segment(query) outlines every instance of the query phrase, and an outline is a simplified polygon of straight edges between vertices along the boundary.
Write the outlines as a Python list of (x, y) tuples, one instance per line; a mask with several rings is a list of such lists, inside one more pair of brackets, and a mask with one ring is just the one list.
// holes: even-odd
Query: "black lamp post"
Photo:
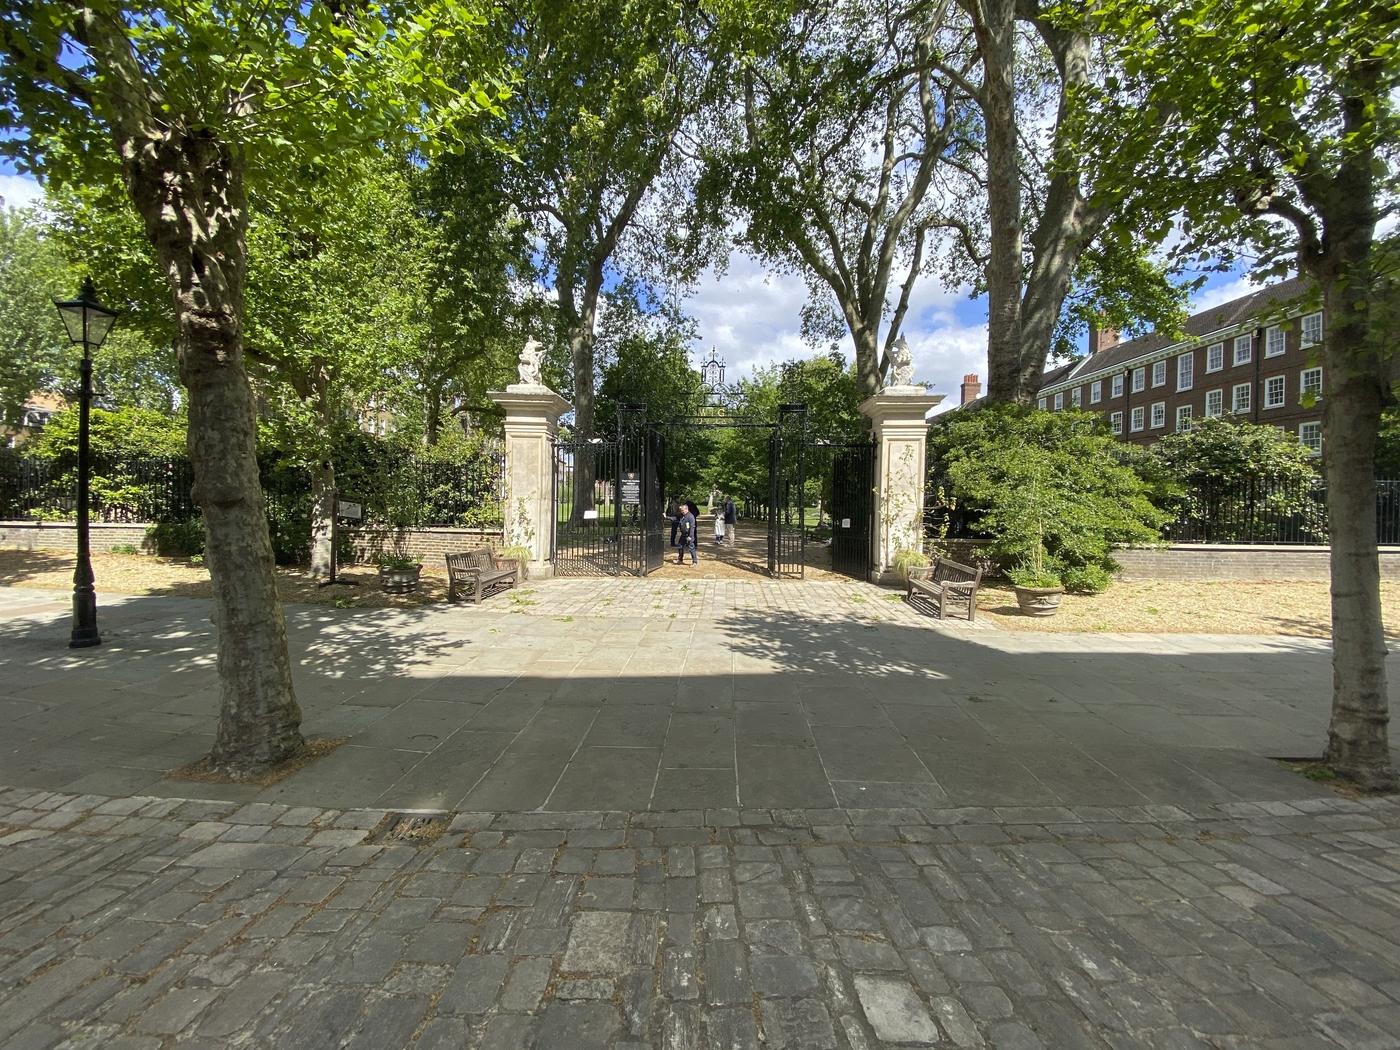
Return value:
[(71, 341), (84, 347), (81, 364), (77, 512), (77, 562), (74, 575), (73, 614), (70, 648), (97, 646), (102, 643), (98, 630), (94, 577), (91, 565), (89, 538), (89, 423), (92, 392), (92, 370), (91, 351), (102, 345), (117, 315), (116, 311), (105, 308), (98, 302), (91, 277), (85, 279), (78, 297), (70, 301), (54, 301)]

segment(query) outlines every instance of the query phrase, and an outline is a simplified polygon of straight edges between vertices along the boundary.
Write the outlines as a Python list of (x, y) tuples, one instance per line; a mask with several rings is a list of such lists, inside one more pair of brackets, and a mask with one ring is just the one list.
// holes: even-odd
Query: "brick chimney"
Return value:
[(1096, 325), (1090, 324), (1088, 331), (1088, 354), (1092, 355), (1116, 346), (1120, 340), (1120, 332), (1116, 329), (1099, 329)]
[(960, 405), (965, 405), (980, 396), (982, 388), (978, 374), (966, 374), (961, 385)]

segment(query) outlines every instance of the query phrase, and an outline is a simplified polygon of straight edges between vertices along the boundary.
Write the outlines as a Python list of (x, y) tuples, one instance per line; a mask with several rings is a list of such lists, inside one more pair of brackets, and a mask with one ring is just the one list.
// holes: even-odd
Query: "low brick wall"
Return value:
[[(0, 547), (32, 550), (51, 549), (73, 552), (76, 548), (76, 525), (65, 522), (0, 521)], [(115, 546), (129, 545), (146, 552), (154, 552), (146, 537), (147, 523), (90, 523), (90, 546), (93, 551), (109, 551)]]
[(341, 534), (350, 538), (356, 563), (375, 563), (383, 554), (398, 553), (421, 559), (426, 563), (442, 568), (446, 554), (467, 551), (482, 547), (498, 548), (503, 544), (501, 529), (443, 528), (403, 529), (346, 528), (342, 525)]
[[(1114, 556), (1121, 566), (1120, 579), (1239, 580), (1328, 580), (1330, 576), (1328, 546), (1174, 545), (1155, 549), (1126, 549), (1115, 551)], [(1382, 580), (1400, 580), (1400, 548), (1381, 548), (1380, 567)]]

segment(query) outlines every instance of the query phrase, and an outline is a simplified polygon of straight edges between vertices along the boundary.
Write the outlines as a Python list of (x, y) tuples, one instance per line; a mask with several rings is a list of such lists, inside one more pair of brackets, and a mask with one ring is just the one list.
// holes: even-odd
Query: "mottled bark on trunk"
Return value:
[(881, 387), (882, 365), (878, 348), (878, 323), (874, 326), (866, 324), (859, 325), (852, 333), (856, 351), (857, 377), (857, 397), (862, 400), (878, 393)]
[(188, 395), (188, 447), (194, 475), (193, 498), (203, 514), (207, 534), (206, 557), (212, 584), (221, 713), (210, 759), (215, 768), (237, 775), (249, 775), (296, 753), (302, 746), (300, 711), (293, 692), (284, 619), (277, 595), (273, 554), (258, 473), (254, 399), (243, 363), (242, 320), (247, 218), (239, 158), (207, 135), (171, 133), (122, 150), (128, 187), (170, 286), (177, 325), (180, 374)]
[(984, 72), (982, 110), (985, 117), (989, 232), (986, 278), (988, 298), (988, 398), (999, 401), (1026, 400), (1021, 379), (1021, 301), (1023, 286), (1023, 241), (1020, 159), (1015, 106), (1015, 5), (1013, 0), (981, 0), (974, 24)]
[(1324, 288), (1327, 323), (1324, 416), (1324, 452), (1330, 544), (1333, 663), (1333, 704), (1325, 759), (1331, 767), (1360, 782), (1374, 787), (1394, 786), (1396, 776), (1390, 766), (1388, 731), (1389, 715), (1375, 509), (1375, 450), (1382, 406), (1382, 372), (1375, 361), (1359, 281), (1334, 281)]
[(574, 439), (583, 443), (578, 447), (574, 461), (575, 500), (572, 519), (582, 521), (584, 512), (595, 509), (596, 461), (592, 446), (586, 442), (595, 435), (595, 393), (594, 389), (596, 293), (585, 302), (583, 308), (570, 323), (567, 332), (573, 372)]
[(312, 578), (324, 579), (332, 575), (334, 563), (333, 558), (335, 501), (335, 474), (333, 464), (329, 461), (323, 461), (312, 468), (310, 567)]

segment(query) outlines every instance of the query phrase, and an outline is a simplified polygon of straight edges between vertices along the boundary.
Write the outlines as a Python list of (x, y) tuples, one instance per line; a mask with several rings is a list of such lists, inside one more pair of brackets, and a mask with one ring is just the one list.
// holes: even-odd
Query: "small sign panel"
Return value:
[(841, 521), (841, 528), (846, 529), (851, 528), (851, 518), (843, 518)]
[(586, 520), (594, 520), (598, 518), (598, 511), (594, 509), (583, 511), (583, 518)]
[(362, 519), (363, 515), (363, 508), (361, 503), (349, 501), (343, 501), (337, 500), (337, 512), (338, 516), (344, 519), (357, 521)]
[(641, 505), (641, 485), (639, 473), (634, 471), (624, 471), (621, 478), (621, 504), (626, 505)]

